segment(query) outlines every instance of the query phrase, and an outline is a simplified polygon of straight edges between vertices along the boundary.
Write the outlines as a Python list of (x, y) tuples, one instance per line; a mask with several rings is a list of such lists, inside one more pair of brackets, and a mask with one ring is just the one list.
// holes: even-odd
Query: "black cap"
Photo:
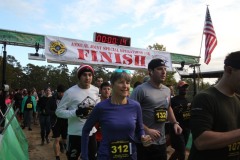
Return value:
[(149, 62), (148, 67), (148, 69), (154, 70), (154, 68), (161, 66), (165, 66), (166, 68), (166, 64), (164, 63), (167, 63), (163, 60), (158, 58), (154, 59), (153, 59)]
[(65, 86), (61, 84), (60, 83), (57, 87), (57, 92), (65, 92)]

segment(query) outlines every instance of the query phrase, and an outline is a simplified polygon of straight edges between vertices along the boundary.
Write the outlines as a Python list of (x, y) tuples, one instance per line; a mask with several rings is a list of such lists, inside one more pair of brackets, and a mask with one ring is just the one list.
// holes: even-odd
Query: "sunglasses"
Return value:
[(123, 73), (124, 72), (128, 74), (131, 74), (130, 70), (122, 69), (117, 69), (113, 72), (119, 73)]

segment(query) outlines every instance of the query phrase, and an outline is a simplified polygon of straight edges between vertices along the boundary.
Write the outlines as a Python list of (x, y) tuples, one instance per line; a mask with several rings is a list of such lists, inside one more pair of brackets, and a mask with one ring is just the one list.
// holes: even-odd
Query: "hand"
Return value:
[(173, 127), (176, 135), (180, 135), (182, 132), (182, 128), (178, 125), (180, 124), (176, 123), (172, 125), (174, 126)]
[(91, 113), (92, 109), (91, 107), (85, 107), (81, 108), (83, 107), (78, 107), (78, 108), (75, 113), (76, 113), (76, 116), (83, 118), (85, 117), (86, 119), (86, 115), (87, 116)]
[(150, 136), (148, 135), (144, 135), (141, 137), (141, 141), (144, 147), (147, 147), (151, 145), (153, 141), (152, 140)]
[(160, 131), (154, 129), (150, 129), (150, 127), (146, 132), (151, 138), (154, 142), (155, 141), (161, 137), (161, 135)]

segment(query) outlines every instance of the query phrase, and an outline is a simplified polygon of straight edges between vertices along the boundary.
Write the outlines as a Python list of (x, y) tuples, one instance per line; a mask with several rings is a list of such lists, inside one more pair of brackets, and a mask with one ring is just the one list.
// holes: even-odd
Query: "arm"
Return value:
[(77, 107), (76, 108), (76, 109), (69, 110), (71, 109), (67, 110), (69, 109), (67, 108), (71, 106), (71, 98), (70, 100), (71, 95), (69, 95), (66, 91), (60, 102), (55, 112), (56, 116), (58, 117), (67, 119), (72, 117), (76, 117), (76, 112), (75, 114)]
[(34, 96), (31, 96), (31, 97), (33, 104), (33, 111), (36, 112), (36, 108), (37, 104), (36, 100)]
[(21, 108), (21, 113), (25, 112), (24, 111), (25, 104), (26, 100), (25, 96), (22, 101)]
[(143, 123), (142, 117), (142, 113), (140, 105), (138, 105), (137, 107), (136, 105), (137, 111), (137, 117), (136, 126), (136, 130), (137, 138), (140, 139), (141, 139), (142, 136), (145, 135)]
[[(224, 113), (221, 115), (220, 111), (216, 116), (216, 108), (218, 107), (222, 107), (227, 104), (222, 104), (224, 100), (219, 99), (216, 97), (208, 93), (202, 93), (195, 96), (192, 105), (191, 115), (190, 122), (191, 131), (193, 136), (193, 140), (195, 147), (199, 150), (217, 149), (225, 147), (231, 147), (231, 144), (238, 143), (239, 143), (240, 139), (240, 129), (232, 129), (227, 127), (228, 126), (227, 124), (232, 122), (230, 117)], [(226, 121), (226, 127), (223, 128), (225, 130), (221, 130), (221, 122), (217, 121), (216, 119), (217, 117), (221, 117), (222, 121)], [(218, 125), (218, 127), (214, 126)], [(226, 106), (229, 107), (231, 106)]]
[(39, 113), (40, 115), (42, 111), (42, 105), (43, 97), (42, 97), (40, 98), (39, 99), (39, 100), (37, 104), (37, 110)]
[(88, 148), (89, 134), (92, 129), (94, 126), (98, 121), (99, 117), (101, 113), (99, 111), (99, 107), (96, 106), (90, 114), (87, 120), (84, 125), (82, 132), (81, 143), (81, 159), (84, 160), (88, 160)]
[(55, 98), (53, 97), (51, 97), (47, 103), (46, 106), (46, 112), (50, 115), (52, 116), (55, 115), (56, 107), (56, 103), (53, 102), (55, 102)]
[(199, 136), (194, 140), (194, 143), (196, 147), (198, 150), (215, 149), (222, 148), (228, 146), (228, 145), (238, 141), (240, 140), (240, 129), (235, 129), (237, 130), (234, 130), (226, 132), (219, 132), (209, 131), (205, 131)]
[(161, 132), (155, 129), (148, 128), (147, 126), (143, 124), (144, 130), (146, 134), (150, 136), (153, 141), (154, 141), (161, 137), (162, 136)]
[(174, 113), (171, 106), (169, 106), (168, 109), (168, 120), (172, 123), (173, 123), (174, 130), (177, 135), (181, 134), (182, 133), (182, 129), (179, 125), (179, 124), (176, 120)]

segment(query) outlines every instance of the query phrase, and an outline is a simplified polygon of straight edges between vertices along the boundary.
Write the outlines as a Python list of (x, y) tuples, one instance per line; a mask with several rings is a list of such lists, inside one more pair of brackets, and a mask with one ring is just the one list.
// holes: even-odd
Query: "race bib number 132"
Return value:
[(166, 122), (167, 120), (167, 110), (164, 108), (155, 108), (154, 111), (155, 122), (157, 123)]

